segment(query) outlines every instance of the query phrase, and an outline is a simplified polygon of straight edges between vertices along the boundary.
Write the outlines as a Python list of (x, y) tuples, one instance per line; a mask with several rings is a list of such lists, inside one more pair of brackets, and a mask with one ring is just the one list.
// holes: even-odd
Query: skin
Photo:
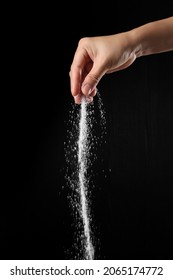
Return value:
[(173, 51), (173, 17), (169, 17), (164, 19), (148, 23), (126, 32), (106, 36), (92, 37), (88, 37), (80, 39), (71, 65), (70, 74), (70, 82), (72, 95), (76, 104), (80, 104), (83, 96), (87, 98), (88, 102), (92, 102), (97, 90), (97, 86), (102, 77), (106, 74), (112, 73), (129, 67), (138, 57), (169, 51)]

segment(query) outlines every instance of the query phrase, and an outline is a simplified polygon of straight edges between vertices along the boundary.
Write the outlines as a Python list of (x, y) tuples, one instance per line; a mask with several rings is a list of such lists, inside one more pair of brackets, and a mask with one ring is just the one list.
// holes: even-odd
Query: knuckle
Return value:
[(78, 45), (82, 47), (85, 45), (86, 45), (90, 42), (90, 38), (88, 37), (84, 37), (80, 39)]
[(90, 78), (94, 83), (98, 83), (99, 81), (98, 77), (95, 76), (97, 75), (92, 74), (88, 74), (88, 78)]

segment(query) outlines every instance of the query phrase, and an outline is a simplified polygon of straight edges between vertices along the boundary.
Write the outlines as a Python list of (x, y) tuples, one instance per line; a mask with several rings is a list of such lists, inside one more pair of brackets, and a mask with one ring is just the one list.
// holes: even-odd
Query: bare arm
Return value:
[(136, 53), (137, 57), (147, 55), (159, 53), (173, 50), (173, 17), (169, 17), (171, 18), (168, 18), (149, 23), (137, 28), (130, 31), (132, 38), (133, 41), (134, 39), (134, 44), (136, 49)]
[(106, 74), (118, 71), (128, 67), (139, 57), (173, 50), (173, 16), (168, 18), (152, 22), (146, 24), (128, 31), (117, 34), (106, 36), (83, 38), (79, 41), (71, 66), (70, 76), (71, 90), (73, 96), (76, 103), (80, 104), (82, 95), (88, 96), (88, 101), (91, 102), (96, 92), (96, 87), (102, 77)]

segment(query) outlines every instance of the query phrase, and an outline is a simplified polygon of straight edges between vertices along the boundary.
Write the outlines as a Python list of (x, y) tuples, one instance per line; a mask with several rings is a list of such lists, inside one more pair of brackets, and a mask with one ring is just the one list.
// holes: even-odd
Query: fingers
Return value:
[(105, 67), (98, 61), (95, 61), (91, 70), (85, 78), (82, 84), (81, 90), (84, 95), (87, 96), (91, 96), (93, 97), (96, 93), (96, 88), (100, 80), (105, 73)]
[[(70, 73), (71, 79), (75, 79), (77, 80), (73, 81), (72, 92), (73, 97), (76, 104), (81, 104), (81, 99), (84, 94), (86, 98), (89, 103), (93, 101), (93, 97), (96, 95), (97, 91), (97, 85), (101, 78), (104, 74), (104, 68), (100, 67), (93, 67), (88, 75), (84, 76), (86, 77), (84, 78), (81, 73), (78, 73), (78, 70), (80, 69), (76, 69), (76, 72), (74, 71)], [(84, 80), (81, 87), (81, 82), (83, 78), (85, 79)], [(79, 80), (79, 76), (80, 74), (80, 83)], [(72, 75), (73, 72), (73, 77)]]
[(83, 48), (79, 46), (78, 47), (74, 56), (74, 58), (71, 67), (70, 74), (70, 78), (71, 92), (73, 96), (77, 96), (81, 91), (81, 87), (83, 75), (85, 65), (87, 65), (90, 60), (90, 59), (86, 50)]
[(89, 96), (90, 97), (94, 97), (97, 93), (97, 88), (94, 88), (91, 92)]
[(81, 86), (81, 69), (77, 67), (76, 66), (76, 70), (74, 66), (73, 70), (71, 69), (69, 74), (70, 78), (70, 82), (71, 92), (73, 96), (77, 96), (80, 92), (81, 88), (80, 90)]
[[(83, 95), (81, 94), (77, 94), (79, 95), (74, 96), (74, 99), (75, 103), (79, 105), (79, 103), (80, 105), (83, 97)], [(93, 101), (93, 97), (89, 96), (91, 97), (85, 97), (87, 102), (90, 103)]]
[(70, 80), (71, 92), (74, 98), (76, 104), (80, 104), (81, 102), (82, 95), (86, 96), (88, 100), (88, 102), (92, 102), (93, 98), (96, 94), (96, 87), (102, 77), (105, 73), (105, 68), (103, 64), (103, 59), (96, 57), (93, 53), (92, 49), (91, 49), (89, 43), (87, 46), (83, 43), (87, 42), (83, 40), (82, 43), (79, 44), (74, 56), (74, 58), (71, 66), (70, 75)]
[(82, 95), (83, 94), (79, 94), (75, 96), (74, 95), (74, 99), (75, 103), (79, 105), (80, 103), (81, 105)]

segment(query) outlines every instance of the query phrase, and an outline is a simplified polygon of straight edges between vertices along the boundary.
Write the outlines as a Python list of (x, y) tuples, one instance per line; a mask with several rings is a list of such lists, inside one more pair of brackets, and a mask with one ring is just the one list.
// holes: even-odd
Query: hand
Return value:
[(103, 76), (107, 73), (111, 73), (125, 68), (132, 64), (136, 57), (135, 52), (132, 51), (131, 40), (128, 32), (107, 36), (96, 37), (82, 38), (79, 42), (71, 67), (70, 76), (71, 88), (71, 92), (74, 98), (76, 104), (80, 104), (81, 102), (82, 95), (86, 96), (88, 101), (92, 102), (97, 90), (96, 88), (99, 82)]
[(100, 80), (106, 73), (110, 73), (124, 69), (131, 65), (137, 57), (173, 50), (173, 16), (165, 19), (160, 20), (145, 24), (129, 31), (107, 36), (83, 38), (80, 40), (72, 62), (70, 74), (71, 90), (75, 103), (80, 104), (82, 96), (86, 96), (88, 101), (91, 102), (96, 93), (96, 88)]

